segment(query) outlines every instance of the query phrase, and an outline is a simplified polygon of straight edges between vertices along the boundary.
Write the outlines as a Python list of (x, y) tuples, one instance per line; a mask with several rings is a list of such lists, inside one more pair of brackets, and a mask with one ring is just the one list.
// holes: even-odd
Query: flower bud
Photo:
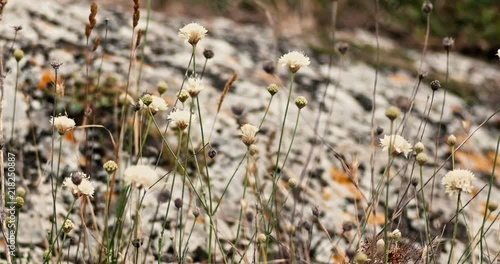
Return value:
[(452, 134), (448, 137), (447, 142), (447, 144), (450, 146), (454, 146), (456, 144), (456, 140), (457, 140), (455, 136)]
[(24, 53), (21, 49), (17, 49), (13, 52), (15, 53), (13, 54), (16, 61), (18, 62), (24, 58)]
[(430, 85), (430, 86), (433, 91), (437, 91), (440, 87), (441, 88), (440, 82), (437, 80), (435, 80), (431, 82)]
[(103, 164), (103, 166), (104, 170), (109, 174), (111, 174), (117, 170), (118, 166), (115, 161), (111, 160), (110, 160)]
[(177, 209), (181, 209), (183, 205), (183, 202), (181, 198), (178, 198), (174, 200), (174, 204)]
[(488, 204), (487, 208), (492, 212), (496, 210), (498, 207), (498, 203), (495, 201), (490, 201)]
[(427, 155), (424, 153), (423, 152), (419, 153), (416, 157), (416, 159), (420, 166), (423, 166), (426, 162), (427, 164), (428, 159)]
[(24, 203), (24, 201), (23, 197), (17, 196), (15, 199), (15, 207), (19, 209), (19, 208), (23, 207)]
[(362, 252), (358, 252), (355, 256), (354, 258), (354, 262), (358, 264), (363, 264), (367, 262), (368, 260), (368, 258), (366, 254)]
[(200, 209), (197, 207), (195, 207), (192, 212), (194, 217), (197, 218), (200, 214)]
[(385, 113), (386, 117), (392, 121), (396, 119), (401, 113), (400, 109), (394, 106), (391, 106), (387, 108)]
[(251, 144), (248, 149), (249, 150), (249, 154), (252, 156), (253, 156), (259, 153), (259, 149), (257, 145), (255, 144)]
[(74, 224), (71, 220), (67, 219), (64, 223), (63, 228), (63, 232), (67, 234), (68, 233), (74, 228)]
[(151, 94), (145, 93), (147, 94), (145, 94), (141, 97), (141, 101), (142, 101), (144, 105), (148, 106), (152, 103), (153, 99)]
[(384, 253), (385, 249), (385, 243), (383, 239), (379, 239), (376, 243), (376, 248), (378, 253), (380, 254)]
[(260, 244), (265, 243), (265, 242), (267, 238), (265, 234), (261, 233), (259, 233), (257, 237), (257, 243)]
[(267, 88), (268, 92), (272, 95), (271, 96), (275, 95), (278, 91), (279, 89), (277, 85), (275, 84), (270, 84)]
[(292, 177), (290, 178), (289, 178), (288, 182), (288, 186), (292, 189), (296, 187), (298, 183), (298, 180), (296, 178)]
[(24, 197), (26, 193), (26, 192), (25, 188), (21, 187), (18, 187), (16, 190), (16, 195), (20, 197)]
[(275, 72), (275, 66), (274, 62), (269, 60), (270, 61), (266, 61), (263, 65), (263, 69), (266, 73), (270, 74), (274, 74)]
[(302, 96), (298, 96), (295, 100), (295, 105), (300, 109), (304, 108), (308, 103), (308, 102), (306, 98)]
[(160, 83), (159, 81), (156, 87), (159, 94), (161, 95), (166, 92), (168, 88), (168, 84), (166, 82), (162, 81)]
[(419, 142), (415, 144), (414, 148), (417, 154), (423, 152), (424, 150), (424, 146), (422, 142)]
[(177, 98), (183, 103), (190, 97), (189, 92), (185, 91), (187, 90), (183, 90), (177, 94)]
[(433, 5), (429, 1), (425, 1), (422, 6), (422, 11), (426, 14), (430, 13), (433, 9)]
[(207, 49), (206, 48), (203, 52), (203, 56), (207, 59), (210, 59), (214, 57), (214, 53), (213, 50)]

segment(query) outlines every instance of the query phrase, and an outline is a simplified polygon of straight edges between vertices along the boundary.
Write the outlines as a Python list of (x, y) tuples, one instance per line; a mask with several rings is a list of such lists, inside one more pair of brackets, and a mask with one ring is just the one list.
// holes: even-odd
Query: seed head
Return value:
[(215, 157), (217, 154), (217, 150), (214, 148), (210, 148), (207, 154), (208, 154), (208, 155), (211, 159), (215, 158)]
[(437, 91), (440, 87), (441, 88), (440, 82), (437, 80), (435, 80), (431, 82), (430, 85), (430, 86), (433, 91)]
[(263, 66), (263, 70), (267, 73), (270, 74), (274, 74), (275, 72), (275, 65), (273, 61), (267, 60), (269, 61), (264, 62)]
[(68, 219), (64, 222), (63, 227), (63, 232), (67, 234), (68, 233), (74, 228), (74, 223), (70, 220)]
[(412, 178), (411, 181), (412, 186), (416, 187), (418, 184), (418, 179), (416, 178)]
[(429, 1), (425, 1), (422, 6), (422, 11), (426, 14), (430, 13), (433, 9), (433, 5)]
[(445, 37), (443, 40), (443, 48), (447, 51), (451, 50), (452, 46), (453, 48), (454, 42), (455, 40), (451, 37)]
[(183, 202), (181, 198), (177, 198), (174, 200), (174, 204), (177, 209), (181, 209), (183, 205)]
[(347, 52), (349, 48), (349, 45), (347, 43), (343, 42), (340, 42), (336, 44), (336, 48), (338, 52), (342, 55), (345, 55)]
[(203, 52), (204, 57), (208, 60), (209, 59), (213, 58), (214, 56), (214, 54), (213, 50), (209, 49), (205, 49)]

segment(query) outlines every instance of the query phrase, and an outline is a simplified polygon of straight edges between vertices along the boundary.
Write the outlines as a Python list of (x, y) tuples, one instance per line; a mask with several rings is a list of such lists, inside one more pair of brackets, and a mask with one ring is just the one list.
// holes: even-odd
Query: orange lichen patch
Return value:
[(75, 142), (76, 142), (76, 140), (74, 136), (74, 132), (71, 130), (72, 131), (67, 131), (64, 135), (64, 139), (68, 141)]
[(195, 221), (197, 223), (203, 224), (204, 222), (204, 221), (203, 217), (197, 217)]
[(40, 89), (44, 89), (46, 88), (48, 84), (52, 83), (54, 79), (55, 78), (52, 70), (51, 70), (48, 69), (43, 71), (38, 82), (37, 87)]
[(348, 175), (341, 171), (336, 168), (332, 168), (330, 171), (331, 176), (334, 181), (342, 185), (350, 185), (352, 184), (348, 176)]
[(394, 83), (400, 85), (406, 85), (411, 83), (411, 81), (408, 77), (407, 75), (398, 73), (396, 73), (391, 75), (390, 74), (389, 79)]
[(350, 193), (351, 193), (353, 198), (357, 200), (361, 200), (362, 196), (360, 192), (354, 185), (350, 180), (348, 175), (341, 171), (336, 168), (332, 168), (330, 171), (331, 176), (334, 181), (340, 184), (345, 186), (349, 192)]
[(384, 223), (385, 222), (385, 218), (383, 214), (384, 213), (378, 213), (375, 217), (373, 213), (369, 216), (367, 223), (371, 225), (375, 224), (379, 225)]
[[(462, 164), (467, 164), (472, 167), (466, 168), (474, 172), (480, 172), (490, 174), (493, 166), (495, 156), (495, 152), (490, 152), (486, 154), (479, 153), (461, 152), (459, 151), (455, 153), (455, 157), (456, 161)], [(500, 179), (500, 170), (495, 170), (495, 176)], [(497, 159), (497, 166), (500, 166), (500, 159)]]
[(333, 262), (334, 263), (346, 263), (347, 261), (346, 257), (344, 256), (346, 255), (341, 252), (336, 253), (338, 254), (332, 254), (331, 259)]
[(328, 190), (325, 188), (323, 188), (321, 194), (324, 200), (330, 200), (332, 197), (332, 193)]

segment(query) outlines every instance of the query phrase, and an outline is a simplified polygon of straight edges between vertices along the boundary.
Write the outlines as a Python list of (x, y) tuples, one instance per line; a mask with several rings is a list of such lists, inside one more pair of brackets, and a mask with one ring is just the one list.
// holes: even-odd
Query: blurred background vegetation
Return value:
[[(163, 11), (169, 14), (183, 15), (200, 17), (221, 16), (227, 17), (239, 22), (248, 23), (268, 24), (276, 28), (280, 35), (289, 36), (316, 34), (320, 36), (329, 32), (331, 23), (333, 2), (337, 2), (337, 29), (342, 30), (347, 30), (355, 28), (363, 28), (374, 32), (375, 0), (221, 0), (151, 0), (153, 8), (158, 11)], [(442, 49), (442, 37), (450, 36), (455, 38), (455, 50), (465, 54), (490, 60), (494, 60), (494, 55), (500, 46), (500, 0), (430, 0), (434, 8), (431, 14), (430, 27), (431, 31), (429, 43), (431, 49)], [(379, 0), (380, 8), (379, 18), (381, 34), (398, 41), (404, 46), (417, 48), (421, 47), (425, 33), (426, 21), (426, 16), (421, 10), (424, 0)], [(142, 7), (146, 6), (146, 0), (142, 0)]]

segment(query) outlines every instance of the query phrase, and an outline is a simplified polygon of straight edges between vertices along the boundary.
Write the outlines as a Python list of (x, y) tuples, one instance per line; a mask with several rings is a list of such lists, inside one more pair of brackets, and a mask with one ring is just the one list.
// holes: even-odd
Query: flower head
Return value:
[(497, 52), (496, 57), (497, 55), (500, 59), (500, 49), (498, 49)]
[(124, 173), (124, 180), (127, 185), (134, 184), (138, 188), (146, 188), (151, 186), (157, 180), (158, 176), (157, 172), (148, 166), (144, 165), (134, 165), (136, 166), (131, 166), (126, 169)]
[(407, 159), (409, 153), (412, 151), (412, 147), (410, 143), (405, 139), (399, 135), (385, 135), (383, 139), (380, 139), (380, 146), (384, 148), (383, 149), (384, 151), (388, 149), (390, 146), (391, 152), (394, 156), (395, 155), (402, 153), (404, 153), (404, 155)]
[(258, 131), (259, 130), (258, 127), (249, 124), (245, 124), (240, 128), (241, 132), (242, 140), (244, 144), (248, 146), (252, 145), (255, 141), (255, 135)]
[(201, 79), (195, 77), (191, 77), (187, 80), (187, 84), (186, 89), (189, 94), (191, 97), (195, 97), (204, 89), (204, 85), (202, 83)]
[[(66, 177), (63, 182), (63, 186), (67, 187), (71, 189), (73, 194), (78, 197), (84, 195), (88, 196), (93, 197), (94, 191), (95, 189), (92, 182), (91, 182), (89, 178), (85, 173), (81, 172), (75, 172), (77, 173), (72, 173), (70, 177)], [(72, 178), (77, 176), (82, 179), (80, 180), (82, 181), (77, 184), (76, 185), (72, 179)]]
[(63, 225), (63, 229), (64, 233), (68, 233), (74, 228), (74, 224), (71, 220), (67, 219), (66, 219)]
[(288, 53), (281, 56), (278, 63), (285, 67), (288, 67), (292, 73), (293, 73), (297, 72), (300, 68), (304, 66), (308, 66), (310, 64), (310, 60), (309, 59), (306, 55), (301, 52), (295, 51), (293, 51)]
[(74, 120), (65, 116), (59, 116), (57, 117), (52, 117), (50, 121), (57, 130), (60, 135), (62, 135), (66, 132), (70, 130), (74, 129), (75, 125), (76, 125)]
[(168, 106), (164, 99), (160, 97), (153, 95), (148, 95), (147, 97), (149, 102), (149, 98), (152, 101), (147, 103), (150, 103), (146, 106), (142, 99), (143, 98), (139, 99), (139, 106), (141, 110), (145, 110), (149, 108), (153, 114), (155, 114), (160, 111), (166, 111), (168, 108)]
[(461, 191), (469, 193), (472, 191), (472, 187), (471, 183), (475, 176), (471, 171), (462, 169), (457, 169), (450, 171), (443, 177), (441, 182), (445, 188), (445, 192), (451, 196), (457, 194)]
[(174, 123), (176, 127), (180, 129), (181, 130), (183, 130), (188, 127), (191, 119), (192, 121), (195, 117), (191, 112), (190, 110), (179, 109), (179, 110), (172, 111), (168, 117), (168, 119)]
[(207, 31), (204, 27), (197, 23), (192, 22), (186, 25), (180, 29), (178, 35), (186, 41), (192, 45), (195, 45), (202, 39), (206, 36)]

